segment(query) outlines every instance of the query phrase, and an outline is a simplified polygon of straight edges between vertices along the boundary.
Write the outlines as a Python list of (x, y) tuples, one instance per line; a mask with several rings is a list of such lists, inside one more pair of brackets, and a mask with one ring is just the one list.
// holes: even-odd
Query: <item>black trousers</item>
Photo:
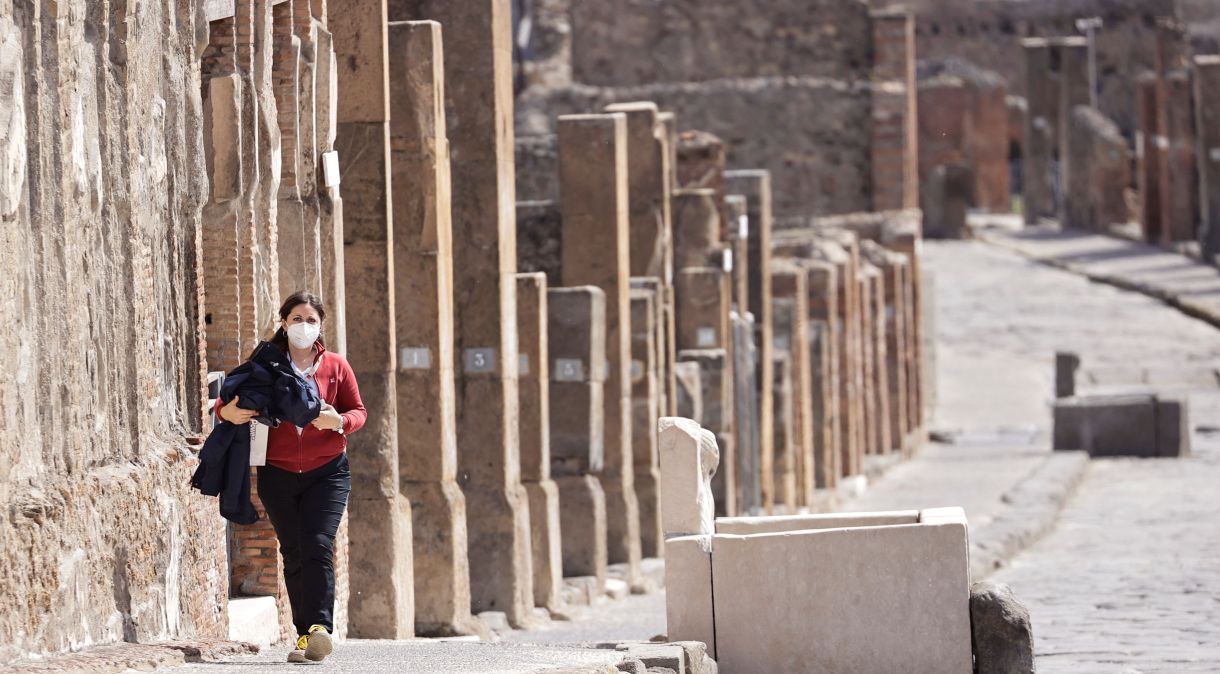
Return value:
[(293, 621), (299, 636), (307, 634), (310, 625), (319, 624), (334, 632), (332, 616), (335, 596), (335, 578), (333, 560), (334, 540), (346, 506), (351, 486), (351, 476), (345, 452), (319, 468), (300, 474), (267, 465), (258, 467), (258, 493), (277, 535), (283, 562), (285, 582), (290, 601)]

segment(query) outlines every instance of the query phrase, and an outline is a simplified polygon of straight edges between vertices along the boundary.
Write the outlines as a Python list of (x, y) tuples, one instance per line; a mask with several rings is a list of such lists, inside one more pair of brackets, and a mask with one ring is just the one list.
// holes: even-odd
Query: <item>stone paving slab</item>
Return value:
[(1220, 327), (1220, 269), (1200, 262), (1187, 256), (1138, 242), (1101, 234), (1061, 229), (1056, 224), (1044, 224), (1019, 230), (993, 229), (975, 230), (981, 240), (1010, 249), (1041, 263), (1072, 271), (1095, 281), (1142, 293), (1161, 300), (1190, 315)]
[[(1220, 435), (1196, 425), (1193, 457), (1181, 459), (1094, 459), (1074, 499), (1063, 509), (1056, 529), (1016, 558), (993, 579), (1008, 583), (1031, 610), (1038, 672), (1213, 672), (1220, 669), (1220, 519)], [(1214, 419), (1220, 412), (1220, 394), (1211, 393), (1192, 396), (1191, 404), (1201, 419)]]

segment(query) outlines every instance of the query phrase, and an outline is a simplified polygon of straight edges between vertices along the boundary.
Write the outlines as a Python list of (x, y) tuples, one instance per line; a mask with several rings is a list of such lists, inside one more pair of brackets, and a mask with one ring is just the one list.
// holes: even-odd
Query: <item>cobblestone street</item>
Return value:
[[(1214, 591), (1220, 586), (1220, 528), (1216, 524), (1220, 508), (1220, 444), (1216, 435), (1195, 432), (1192, 458), (1173, 460), (1095, 459), (1080, 489), (1066, 507), (1054, 531), (994, 577), (1010, 584), (1032, 611), (1039, 671), (1211, 672), (1220, 668), (1220, 603)], [(1214, 394), (1191, 396), (1194, 426), (1213, 424), (1220, 410), (1220, 399)]]

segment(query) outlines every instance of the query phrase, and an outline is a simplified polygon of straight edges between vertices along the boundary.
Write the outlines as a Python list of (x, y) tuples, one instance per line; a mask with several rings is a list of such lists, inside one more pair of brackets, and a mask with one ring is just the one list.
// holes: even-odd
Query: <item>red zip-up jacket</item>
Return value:
[[(314, 375), (320, 399), (335, 408), (343, 418), (343, 434), (333, 430), (321, 430), (308, 423), (298, 435), (296, 426), (284, 422), (268, 432), (267, 463), (280, 469), (300, 473), (310, 471), (327, 463), (344, 452), (347, 444), (346, 436), (360, 429), (366, 421), (367, 413), (360, 397), (356, 378), (348, 361), (341, 355), (327, 351), (321, 344), (315, 343), (315, 361), (322, 359)], [(222, 403), (218, 399), (215, 410), (218, 416)]]

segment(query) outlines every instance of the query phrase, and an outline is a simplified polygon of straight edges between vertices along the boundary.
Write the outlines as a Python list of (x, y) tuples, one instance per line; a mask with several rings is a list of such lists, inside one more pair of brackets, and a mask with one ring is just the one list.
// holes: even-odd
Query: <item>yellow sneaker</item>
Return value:
[(303, 635), (299, 636), (295, 644), (295, 649), (288, 654), (287, 661), (291, 663), (302, 663), (307, 662), (305, 651), (308, 645), (308, 637)]
[(309, 634), (305, 637), (298, 638), (298, 646), (304, 638), (306, 645), (304, 652), (305, 658), (311, 661), (319, 662), (325, 659), (333, 651), (333, 645), (332, 638), (328, 630), (324, 626), (315, 624), (310, 627)]

